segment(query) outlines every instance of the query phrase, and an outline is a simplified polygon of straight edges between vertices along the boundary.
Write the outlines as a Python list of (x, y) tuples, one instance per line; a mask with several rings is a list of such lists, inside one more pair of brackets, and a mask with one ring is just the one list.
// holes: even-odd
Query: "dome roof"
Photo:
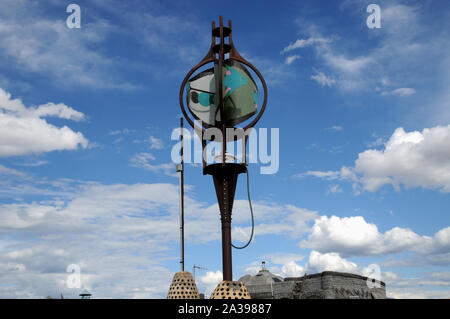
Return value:
[(263, 267), (255, 276), (247, 275), (243, 276), (238, 280), (244, 283), (243, 284), (247, 286), (256, 285), (264, 285), (273, 283), (278, 282), (282, 282), (283, 278), (279, 276), (273, 274), (269, 271), (265, 269), (265, 266), (263, 262)]

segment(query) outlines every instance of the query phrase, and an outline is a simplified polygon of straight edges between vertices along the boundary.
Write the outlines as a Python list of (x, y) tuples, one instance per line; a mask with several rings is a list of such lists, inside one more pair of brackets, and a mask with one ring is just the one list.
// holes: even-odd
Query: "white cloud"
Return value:
[(52, 116), (64, 119), (78, 121), (84, 119), (84, 114), (73, 109), (61, 103), (57, 104), (49, 103), (35, 107), (27, 107), (18, 99), (11, 99), (11, 95), (0, 88), (0, 157), (3, 157), (48, 152), (58, 150), (75, 150), (80, 146), (84, 148), (88, 147), (88, 140), (79, 132), (75, 132), (66, 126), (61, 127), (57, 127), (47, 122), (44, 117)]
[[(6, 297), (43, 297), (61, 291), (67, 297), (75, 297), (78, 292), (67, 288), (64, 282), (67, 278), (66, 266), (73, 263), (79, 264), (82, 271), (83, 287), (92, 291), (95, 297), (109, 297), (160, 298), (165, 296), (173, 274), (162, 265), (166, 259), (175, 259), (172, 245), (178, 241), (178, 200), (178, 186), (170, 184), (142, 184), (126, 185), (122, 184), (104, 185), (96, 183), (84, 183), (79, 187), (75, 187), (65, 196), (57, 195), (55, 201), (7, 204), (0, 205), (0, 232), (5, 235), (14, 234), (15, 242), (3, 242), (0, 247), (0, 281), (5, 284), (0, 289), (0, 295)], [(434, 238), (421, 237), (406, 229), (399, 228), (380, 234), (375, 226), (364, 221), (362, 217), (345, 219), (320, 217), (314, 212), (288, 205), (268, 204), (255, 202), (254, 206), (257, 222), (266, 225), (266, 234), (285, 234), (297, 238), (309, 229), (307, 222), (316, 219), (308, 239), (310, 243), (319, 243), (305, 267), (299, 263), (303, 257), (297, 254), (270, 254), (262, 257), (280, 265), (270, 270), (283, 276), (300, 276), (305, 272), (332, 270), (355, 272), (354, 263), (345, 260), (342, 256), (369, 249), (374, 253), (381, 251), (402, 251), (410, 248), (413, 243), (418, 254), (427, 252), (444, 253), (450, 249), (450, 227), (437, 232)], [(190, 196), (188, 186), (185, 198), (186, 210), (197, 213), (185, 215), (186, 241), (195, 240), (196, 244), (220, 240), (220, 229), (217, 225), (218, 204), (208, 205), (195, 201)], [(222, 278), (221, 271), (213, 271), (197, 277), (200, 291), (210, 293)], [(237, 200), (235, 226), (248, 222), (248, 203), (244, 200)], [(261, 267), (259, 263), (254, 267), (256, 272)], [(332, 251), (321, 251), (328, 246)], [(255, 236), (264, 235), (256, 231)]]
[(280, 274), (284, 277), (298, 277), (304, 275), (305, 271), (305, 270), (302, 266), (298, 265), (295, 261), (290, 261), (282, 265), (282, 269), (281, 267), (282, 274)]
[(346, 259), (342, 258), (336, 253), (326, 253), (322, 254), (316, 251), (312, 251), (310, 254), (309, 260), (307, 264), (307, 272), (337, 271), (351, 273), (358, 273), (358, 267), (355, 263), (347, 261)]
[(257, 261), (255, 261), (246, 266), (245, 270), (245, 274), (256, 275), (261, 269), (261, 262)]
[(294, 55), (286, 57), (285, 62), (285, 63), (289, 65), (294, 61), (297, 59), (301, 58), (300, 57), (299, 55)]
[[(142, 10), (142, 6), (133, 9), (123, 4), (107, 1), (85, 4), (82, 8), (82, 22), (81, 29), (69, 29), (64, 20), (70, 15), (55, 1), (51, 1), (44, 7), (31, 4), (27, 1), (19, 1), (3, 0), (2, 4), (5, 9), (0, 12), (0, 57), (2, 62), (12, 65), (21, 72), (31, 72), (44, 77), (57, 85), (66, 87), (81, 86), (104, 89), (134, 90), (141, 89), (142, 85), (127, 81), (126, 77), (133, 72), (140, 72), (145, 69), (156, 78), (163, 76), (182, 76), (181, 70), (172, 63), (163, 64), (147, 60), (131, 59), (119, 54), (112, 54), (107, 50), (100, 49), (106, 46), (110, 38), (124, 38), (154, 55), (159, 55), (185, 67), (195, 62), (202, 53), (201, 47), (208, 46), (210, 38), (204, 34), (204, 25), (198, 25), (194, 19), (187, 19), (183, 16), (159, 14), (148, 10)], [(191, 30), (189, 34), (180, 35), (178, 29)], [(85, 12), (89, 12), (90, 19), (83, 19)]]
[(307, 176), (311, 176), (324, 179), (329, 181), (338, 179), (343, 180), (349, 179), (350, 180), (355, 180), (356, 178), (352, 168), (350, 167), (343, 167), (338, 171), (308, 171), (304, 173), (301, 173), (293, 175), (294, 178), (303, 178)]
[(450, 192), (450, 125), (446, 126), (438, 126), (431, 128), (426, 128), (421, 132), (417, 131), (407, 132), (401, 127), (395, 130), (391, 137), (385, 144), (385, 150), (367, 150), (359, 154), (358, 158), (355, 162), (355, 172), (360, 175), (360, 182), (363, 186), (363, 190), (375, 191), (385, 184), (392, 184), (397, 190), (402, 183), (406, 188), (417, 187), (422, 187), (435, 189), (439, 189), (444, 192)]
[(336, 125), (326, 128), (326, 130), (339, 131), (343, 130), (343, 127), (338, 125)]
[(15, 7), (8, 15), (4, 15), (0, 27), (0, 34), (3, 40), (1, 44), (3, 60), (12, 63), (22, 70), (29, 72), (38, 72), (47, 76), (60, 85), (73, 84), (87, 85), (93, 87), (108, 87), (121, 88), (122, 86), (103, 76), (108, 70), (114, 66), (113, 60), (91, 49), (92, 44), (97, 44), (103, 41), (104, 34), (113, 27), (104, 21), (98, 21), (92, 24), (84, 24), (81, 32), (76, 32), (66, 27), (64, 20), (56, 20), (41, 18), (35, 8), (22, 4)]
[[(84, 190), (74, 193), (66, 200), (50, 204), (38, 203), (6, 204), (0, 205), (1, 226), (0, 230), (1, 234), (13, 234), (17, 241), (0, 249), (0, 269), (5, 265), (18, 265), (0, 273), (0, 281), (4, 284), (0, 290), (0, 295), (21, 298), (32, 297), (36, 298), (48, 295), (59, 296), (60, 292), (69, 297), (75, 297), (79, 291), (67, 288), (65, 283), (67, 278), (66, 267), (70, 264), (80, 264), (83, 287), (93, 291), (95, 297), (132, 297), (133, 288), (140, 288), (140, 296), (148, 298), (162, 297), (166, 293), (170, 283), (170, 272), (160, 265), (160, 259), (167, 250), (168, 243), (178, 240), (176, 232), (178, 222), (177, 213), (178, 188), (174, 185), (166, 184), (144, 185), (86, 185)], [(146, 257), (152, 253), (151, 261)], [(153, 290), (148, 289), (150, 284)]]
[(413, 88), (400, 88), (390, 91), (385, 91), (381, 94), (384, 96), (389, 95), (394, 95), (402, 97), (404, 97), (412, 95), (416, 93), (416, 90)]
[(0, 164), (0, 176), (4, 177), (6, 175), (18, 176), (20, 177), (25, 175), (25, 174), (21, 172), (14, 169), (12, 169)]
[(391, 298), (398, 299), (450, 299), (450, 291), (446, 290), (430, 290), (422, 288), (415, 287), (412, 285), (414, 287), (394, 288), (387, 288), (387, 296)]
[[(383, 150), (370, 149), (358, 154), (354, 167), (343, 166), (339, 171), (310, 171), (294, 175), (294, 177), (302, 178), (308, 176), (312, 176), (328, 180), (346, 180), (354, 182), (354, 190), (357, 195), (361, 190), (372, 192), (376, 191), (386, 184), (392, 185), (398, 191), (402, 183), (406, 188), (421, 187), (439, 190), (443, 192), (450, 192), (450, 125), (422, 129), (421, 133), (417, 131), (407, 132), (401, 127), (396, 129), (384, 146)], [(381, 142), (377, 141), (377, 145)]]
[(334, 216), (329, 218), (326, 216), (322, 216), (315, 221), (310, 235), (307, 240), (303, 240), (300, 245), (303, 248), (308, 248), (328, 252), (351, 252), (359, 254), (371, 254), (370, 248), (374, 243), (378, 244), (381, 240), (381, 237), (376, 226), (365, 222), (364, 218), (359, 216), (355, 217), (349, 217), (341, 218)]
[(221, 271), (219, 270), (218, 270), (215, 272), (208, 271), (204, 276), (202, 276), (199, 278), (200, 282), (204, 283), (205, 284), (212, 284), (216, 286), (216, 285), (222, 281), (223, 275)]
[(342, 55), (338, 55), (331, 52), (323, 54), (323, 58), (328, 65), (337, 70), (345, 73), (352, 74), (358, 73), (360, 72), (374, 62), (372, 57), (366, 56), (352, 58)]
[(131, 166), (144, 169), (155, 173), (159, 173), (174, 177), (178, 176), (175, 170), (175, 164), (171, 163), (153, 164), (149, 162), (157, 159), (150, 153), (145, 152), (141, 152), (134, 155), (130, 160)]
[(286, 264), (291, 262), (295, 262), (299, 261), (303, 259), (303, 256), (298, 254), (290, 253), (277, 253), (273, 254), (268, 254), (263, 256), (263, 259), (268, 260), (276, 264)]
[(322, 86), (329, 86), (329, 87), (335, 84), (336, 84), (336, 80), (333, 78), (324, 74), (323, 72), (319, 72), (316, 74), (311, 76), (310, 78), (314, 80), (320, 84)]
[[(266, 254), (261, 257), (261, 261), (266, 261), (266, 269), (267, 269), (274, 274), (283, 277), (298, 277), (304, 275), (305, 271), (304, 267), (297, 263), (302, 260), (303, 256), (298, 254), (292, 253), (284, 253), (278, 252), (271, 254)], [(262, 267), (261, 262), (255, 261), (248, 265), (245, 270), (246, 274), (250, 274), (254, 275), (260, 271)]]
[[(94, 297), (149, 298), (165, 298), (173, 273), (163, 265), (169, 260), (175, 260), (178, 253), (179, 202), (178, 185), (166, 184), (120, 184), (104, 185), (94, 182), (82, 182), (63, 180), (49, 182), (31, 180), (30, 183), (42, 193), (48, 196), (48, 200), (37, 202), (26, 202), (22, 201), (0, 205), (0, 233), (7, 237), (14, 235), (15, 241), (1, 241), (0, 248), (0, 296), (24, 298), (28, 297), (39, 298), (48, 295), (59, 296), (60, 291), (67, 297), (76, 298), (79, 292), (66, 287), (67, 276), (66, 267), (70, 264), (79, 264), (82, 272), (83, 287), (93, 292)], [(304, 234), (309, 228), (308, 223), (317, 217), (317, 213), (290, 205), (268, 204), (255, 201), (253, 205), (256, 221), (255, 237), (267, 234), (287, 235), (295, 238)], [(195, 201), (191, 196), (189, 184), (185, 186), (185, 212), (196, 212), (185, 216), (185, 242), (193, 242), (197, 245), (220, 240), (220, 229), (217, 218), (218, 205)], [(236, 199), (235, 203), (233, 226), (249, 225), (248, 201)], [(284, 259), (286, 263), (285, 271), (291, 273), (299, 269), (289, 261), (299, 261), (301, 257), (294, 255)], [(25, 185), (8, 196), (15, 197), (27, 192), (30, 186)], [(200, 283), (201, 291), (205, 291), (208, 280)], [(216, 281), (210, 280), (210, 289), (214, 288)], [(8, 174), (17, 172), (3, 169)], [(260, 224), (264, 232), (258, 232)], [(222, 278), (216, 272), (214, 278)]]
[(118, 135), (127, 135), (132, 134), (136, 132), (137, 131), (133, 129), (123, 128), (125, 129), (117, 130), (113, 130), (108, 132), (108, 134), (113, 136)]
[(342, 193), (343, 191), (341, 187), (337, 184), (333, 184), (335, 185), (330, 185), (327, 192), (329, 194), (333, 194)]
[[(318, 25), (311, 21), (307, 22), (301, 19), (296, 21), (301, 33), (306, 33), (310, 38), (300, 39), (282, 49), (282, 53), (310, 45), (314, 48), (317, 60), (313, 60), (314, 65), (321, 68), (323, 72), (334, 79), (336, 87), (347, 92), (360, 92), (377, 90), (381, 76), (384, 92), (404, 96), (413, 93), (410, 86), (423, 84), (423, 79), (436, 81), (435, 73), (431, 76), (424, 68), (422, 61), (432, 61), (426, 65), (429, 70), (442, 66), (442, 57), (448, 56), (448, 46), (445, 40), (447, 34), (443, 31), (432, 26), (426, 28), (418, 27), (424, 25), (421, 7), (395, 4), (384, 5), (382, 11), (382, 28), (375, 33), (368, 30), (366, 41), (362, 46), (358, 47), (357, 43), (347, 34), (333, 34), (334, 31), (322, 25)], [(346, 6), (344, 14), (361, 9), (360, 5)], [(400, 86), (400, 90), (387, 90), (393, 83)], [(324, 39), (328, 41), (313, 41), (313, 39)], [(352, 14), (358, 15), (359, 11)], [(376, 73), (377, 77), (371, 76)]]
[(373, 135), (375, 138), (375, 140), (367, 143), (366, 145), (371, 148), (379, 146), (384, 144), (383, 139), (380, 137), (375, 136), (377, 135)]
[(205, 297), (211, 295), (211, 294), (219, 283), (223, 280), (223, 276), (222, 271), (218, 270), (214, 272), (210, 271), (207, 271), (205, 275), (199, 277), (197, 282), (199, 283), (199, 287), (198, 288), (201, 292), (205, 291)]
[(301, 48), (312, 45), (328, 43), (331, 42), (331, 39), (324, 38), (320, 38), (310, 37), (312, 38), (304, 39), (298, 39), (293, 43), (290, 44), (284, 48), (281, 52), (281, 53), (285, 53), (291, 51), (295, 49)]
[(51, 103), (47, 103), (36, 108), (30, 107), (26, 111), (31, 113), (30, 116), (37, 117), (47, 117), (52, 116), (57, 117), (63, 119), (78, 121), (82, 120), (85, 118), (84, 114), (73, 109), (61, 103), (57, 104)]
[(294, 73), (291, 67), (284, 62), (273, 61), (275, 60), (259, 56), (252, 56), (244, 52), (243, 55), (249, 61), (253, 64), (257, 66), (261, 73), (264, 77), (266, 82), (269, 86), (275, 85), (279, 85), (280, 83), (284, 83), (293, 77)]
[(450, 292), (448, 288), (450, 285), (450, 273), (445, 271), (441, 272), (436, 272), (424, 273), (414, 276), (404, 277), (388, 271), (382, 273), (382, 279), (386, 282), (387, 294), (389, 297), (401, 299), (410, 298), (418, 299), (437, 298), (450, 298)]
[(419, 255), (429, 255), (433, 254), (440, 255), (447, 253), (450, 249), (450, 227), (445, 228), (436, 233), (434, 237), (424, 236), (419, 236), (411, 230), (407, 228), (395, 227), (389, 230), (384, 233), (380, 233), (376, 225), (371, 223), (366, 222), (362, 216), (346, 217), (341, 218), (336, 216), (320, 216), (315, 222), (307, 239), (302, 241), (299, 245), (302, 248), (307, 248), (316, 250), (322, 252), (336, 252), (344, 256), (361, 256), (390, 254), (407, 251), (412, 251)]
[(149, 137), (150, 149), (154, 149), (159, 150), (164, 148), (164, 144), (162, 140), (153, 136), (151, 136)]

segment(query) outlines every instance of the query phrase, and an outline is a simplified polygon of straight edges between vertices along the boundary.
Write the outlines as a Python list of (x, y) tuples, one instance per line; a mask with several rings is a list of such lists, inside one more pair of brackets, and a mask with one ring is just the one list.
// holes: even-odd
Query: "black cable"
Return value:
[(251, 202), (250, 195), (249, 179), (249, 175), (248, 168), (246, 168), (247, 180), (247, 190), (249, 205), (251, 214), (252, 228), (252, 229), (249, 241), (243, 246), (236, 246), (232, 244), (231, 245), (233, 248), (238, 249), (243, 249), (247, 247), (251, 242), (253, 237), (254, 231), (254, 216)]

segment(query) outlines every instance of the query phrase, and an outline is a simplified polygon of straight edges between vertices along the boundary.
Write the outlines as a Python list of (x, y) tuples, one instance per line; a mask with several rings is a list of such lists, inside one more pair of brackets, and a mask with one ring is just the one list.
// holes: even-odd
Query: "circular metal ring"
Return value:
[[(184, 79), (181, 85), (179, 93), (179, 103), (183, 114), (186, 119), (191, 126), (191, 127), (195, 128), (196, 127), (194, 123), (189, 117), (185, 109), (184, 102), (183, 92), (187, 82), (192, 74), (201, 67), (207, 64), (207, 63), (214, 62), (214, 58), (210, 58), (202, 61), (191, 69), (187, 74)], [(204, 133), (204, 129), (202, 128), (201, 127), (202, 133)], [(189, 109), (189, 112), (193, 115), (191, 111)]]
[[(187, 82), (193, 73), (203, 66), (209, 63), (214, 62), (215, 58), (209, 58), (202, 61), (191, 69), (187, 74), (184, 79), (181, 85), (179, 93), (179, 101), (182, 112), (184, 116), (190, 125), (195, 129), (196, 127), (194, 123), (188, 116), (184, 102), (184, 98), (183, 93)], [(267, 87), (264, 79), (259, 71), (250, 63), (243, 59), (235, 57), (231, 57), (228, 59), (237, 61), (243, 63), (254, 71), (260, 80), (262, 84), (264, 92), (264, 98), (263, 103), (260, 110), (257, 115), (248, 125), (243, 128), (244, 131), (253, 126), (258, 122), (265, 110), (267, 102)], [(202, 133), (206, 132), (203, 127), (201, 127)], [(189, 108), (188, 109), (192, 116), (194, 116)]]

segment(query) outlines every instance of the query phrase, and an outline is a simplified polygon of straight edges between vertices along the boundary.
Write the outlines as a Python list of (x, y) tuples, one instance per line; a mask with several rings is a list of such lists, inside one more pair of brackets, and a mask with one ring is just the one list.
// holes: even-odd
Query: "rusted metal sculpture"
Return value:
[[(223, 25), (223, 19), (221, 16), (218, 28), (212, 21), (212, 37), (210, 49), (203, 59), (187, 73), (181, 85), (179, 93), (179, 101), (184, 117), (199, 136), (202, 142), (203, 157), (202, 162), (204, 175), (212, 175), (220, 210), (222, 229), (222, 247), (223, 281), (232, 281), (231, 222), (232, 210), (238, 175), (247, 171), (246, 149), (247, 139), (246, 132), (258, 122), (265, 110), (267, 102), (267, 87), (264, 79), (258, 69), (240, 55), (234, 45), (232, 38), (232, 26), (230, 20), (227, 27)], [(224, 74), (224, 68), (232, 66), (234, 62), (242, 72), (246, 72), (249, 78), (254, 81), (245, 66), (252, 70), (260, 80), (264, 93), (263, 104), (256, 115), (257, 104), (255, 104), (255, 116), (251, 121), (249, 116), (239, 120), (239, 122), (250, 121), (246, 126), (239, 128), (235, 128), (236, 121), (226, 113), (230, 111), (225, 106), (224, 93), (229, 95), (229, 88), (224, 87), (224, 77), (231, 73)], [(198, 122), (199, 119), (188, 106), (189, 113), (194, 119), (190, 118), (185, 106), (185, 88), (197, 75), (193, 76), (195, 72), (209, 63), (213, 63), (215, 67), (209, 71), (214, 72), (216, 87), (211, 102), (216, 106), (215, 113), (210, 115), (211, 123)], [(243, 151), (241, 163), (231, 163), (226, 159), (227, 141), (234, 141), (242, 139)], [(207, 141), (221, 142), (222, 151), (220, 163), (213, 163), (208, 165), (206, 158), (206, 151)], [(218, 128), (222, 132), (221, 141), (206, 134), (204, 130), (212, 127)], [(231, 138), (227, 135), (227, 128), (233, 128), (242, 133)], [(188, 93), (188, 97), (198, 102), (198, 93)]]

